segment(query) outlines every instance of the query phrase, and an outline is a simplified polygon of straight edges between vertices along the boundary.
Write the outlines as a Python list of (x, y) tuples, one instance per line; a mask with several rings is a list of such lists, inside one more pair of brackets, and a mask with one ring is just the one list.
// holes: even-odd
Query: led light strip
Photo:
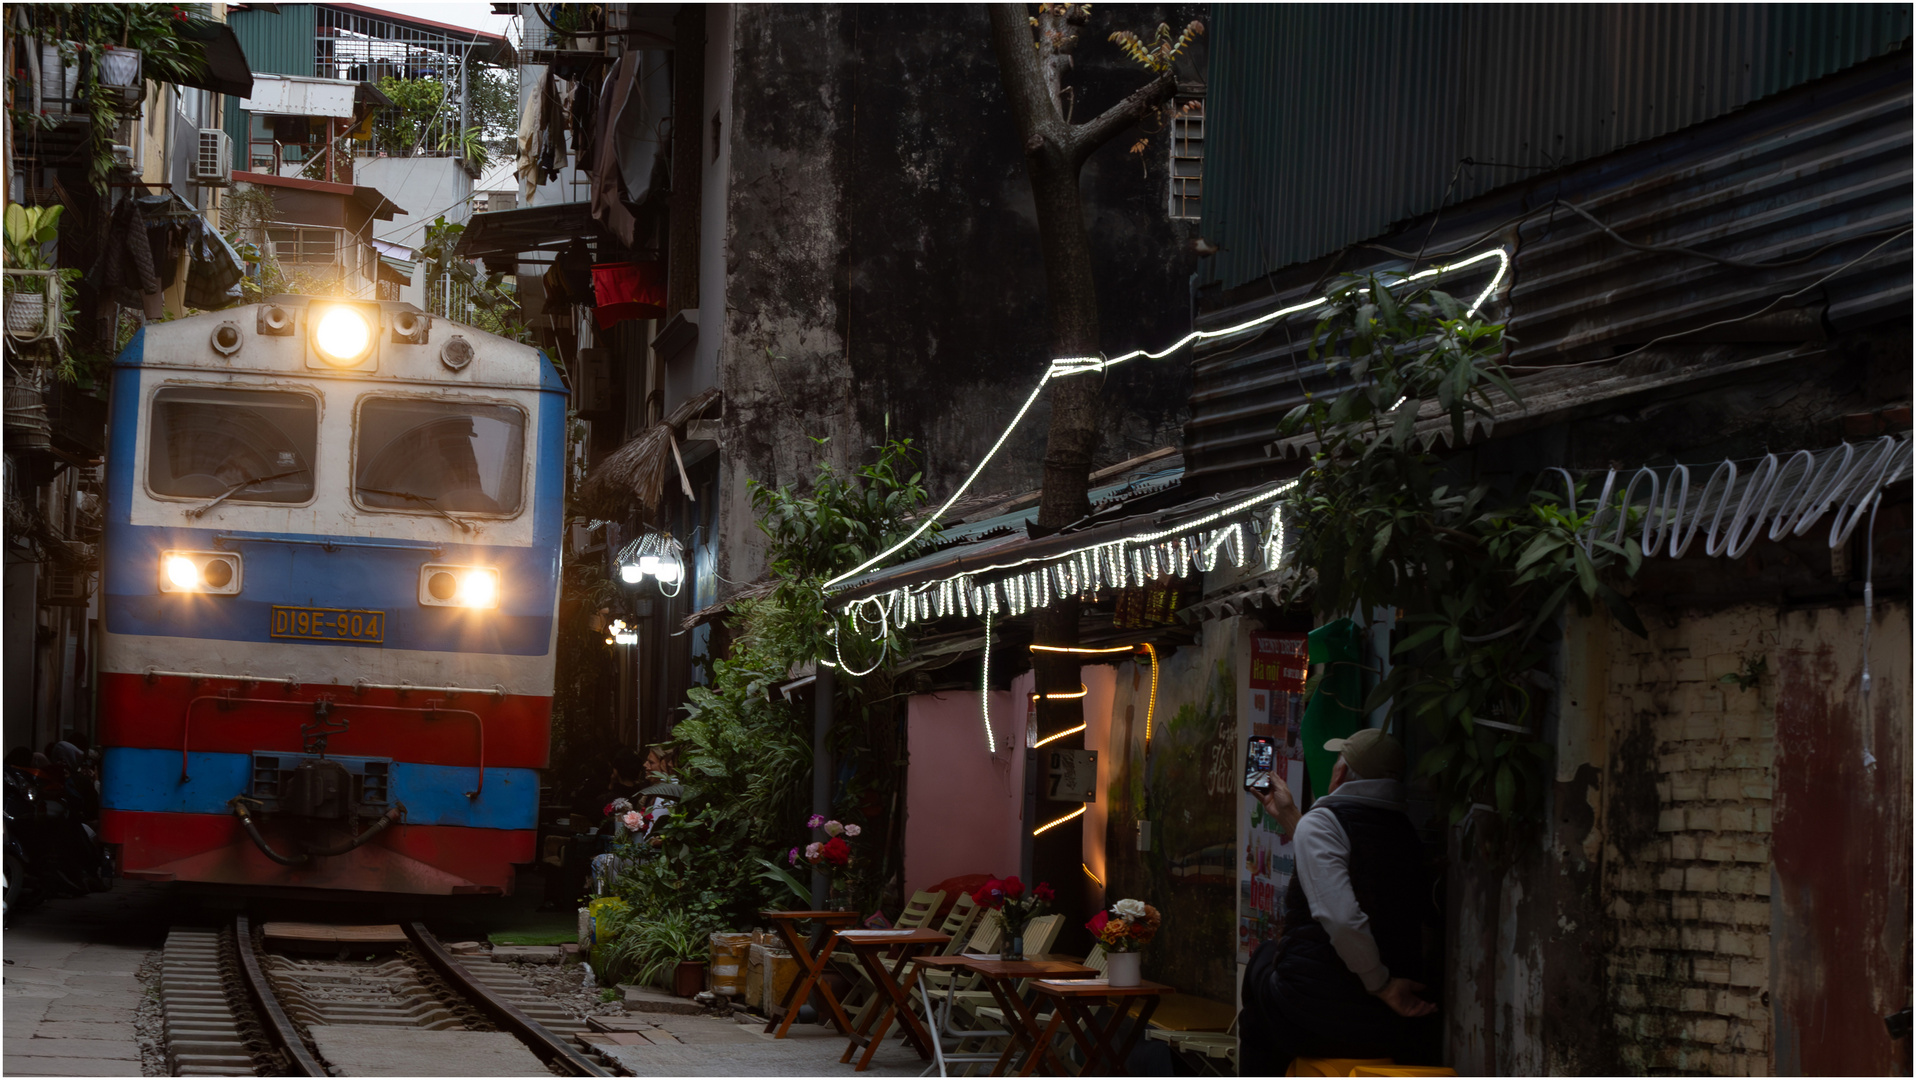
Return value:
[[(1299, 483), (1294, 479), (1208, 514), (1152, 533), (1116, 539), (1059, 554), (999, 563), (932, 581), (850, 601), (843, 609), (855, 629), (861, 620), (888, 631), (895, 614), (899, 628), (919, 619), (1008, 611), (1015, 617), (1059, 599), (1092, 595), (1102, 588), (1124, 588), (1156, 577), (1152, 570), (1184, 576), (1194, 567), (1209, 573), (1225, 556), (1240, 567), (1251, 557), (1244, 522), (1232, 522), (1206, 534), (1207, 527), (1276, 501)], [(1259, 551), (1268, 568), (1275, 568), (1282, 559), (1284, 532), (1281, 509), (1273, 504), (1267, 529), (1268, 539)], [(1022, 570), (1021, 574), (978, 585), (979, 577)]]
[(1105, 881), (1089, 868), (1088, 864), (1081, 862), (1081, 866), (1085, 874), (1098, 885), (1101, 889), (1105, 887)]
[(1076, 810), (1036, 828), (1032, 833), (1034, 837), (1064, 823), (1079, 817), (1085, 814), (1089, 806), (1082, 806)]
[(990, 613), (987, 613), (984, 622), (985, 635), (984, 640), (982, 689), (981, 696), (983, 724), (988, 743), (988, 751), (994, 755), (996, 751), (995, 738), (989, 715), (990, 682), (989, 665), (992, 619)]
[[(1101, 371), (1137, 358), (1162, 359), (1195, 342), (1237, 335), (1289, 316), (1317, 308), (1329, 300), (1324, 296), (1272, 311), (1229, 328), (1192, 332), (1161, 351), (1138, 349), (1107, 360), (1101, 357), (1055, 357), (1007, 428), (949, 499), (902, 540), (848, 571), (827, 581), (824, 588), (831, 589), (862, 573), (910, 546), (955, 505), (999, 452), (1052, 378)], [(1497, 290), (1509, 270), (1510, 258), (1501, 245), (1456, 263), (1433, 267), (1402, 279), (1403, 285), (1461, 270), (1493, 258), (1500, 263), (1491, 281), (1466, 312), (1472, 316)]]
[(1085, 723), (1075, 727), (1055, 733), (1040, 740), (1033, 745), (1033, 749), (1039, 748), (1051, 742), (1085, 731), (1087, 727)]
[(1076, 692), (1058, 693), (1031, 693), (1029, 696), (1031, 700), (1065, 700), (1085, 698), (1088, 694), (1088, 686), (1081, 682), (1080, 690)]
[(1158, 692), (1159, 672), (1159, 660), (1154, 646), (1146, 642), (1143, 647), (1149, 652), (1151, 666), (1151, 679), (1150, 694), (1148, 702), (1144, 741), (1148, 753), (1152, 733), (1153, 719)]

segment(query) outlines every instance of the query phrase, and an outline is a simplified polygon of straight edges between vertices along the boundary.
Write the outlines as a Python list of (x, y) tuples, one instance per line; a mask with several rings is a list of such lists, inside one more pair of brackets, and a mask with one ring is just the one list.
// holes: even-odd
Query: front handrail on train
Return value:
[(332, 709), (352, 709), (417, 713), (424, 713), (429, 720), (440, 714), (469, 716), (474, 722), (477, 735), (477, 781), (474, 789), (464, 793), (469, 800), (475, 800), (482, 796), (485, 776), (485, 748), (484, 719), (477, 713), (467, 709), (447, 708), (434, 704), (422, 706), (388, 706), (334, 701), (329, 698), (312, 701), (297, 699), (273, 699), (239, 696), (232, 694), (211, 694), (198, 696), (189, 700), (182, 717), (181, 784), (190, 781), (189, 766), (190, 726), (194, 707), (204, 701), (309, 707), (317, 707), (323, 702)]
[[(508, 694), (504, 684), (495, 684), (490, 687), (439, 686), (405, 683), (375, 683), (362, 679), (354, 682), (351, 687), (357, 694), (370, 690), (392, 690), (402, 694), (411, 692), (436, 693), (452, 696), (463, 694), (483, 694), (502, 701)], [(306, 684), (296, 676), (290, 675), (282, 678), (244, 673), (237, 675), (196, 671), (171, 671), (148, 667), (144, 673), (149, 682), (162, 677), (180, 677), (198, 681), (221, 680), (245, 683), (271, 683), (285, 686), (288, 690), (295, 690)]]
[(363, 679), (355, 681), (353, 688), (360, 693), (366, 690), (393, 690), (401, 693), (414, 692), (439, 693), (450, 695), (467, 694), (489, 694), (497, 700), (503, 700), (508, 694), (503, 684), (495, 684), (489, 688), (484, 688), (449, 686), (429, 686), (406, 683), (389, 684), (381, 683), (373, 683)]

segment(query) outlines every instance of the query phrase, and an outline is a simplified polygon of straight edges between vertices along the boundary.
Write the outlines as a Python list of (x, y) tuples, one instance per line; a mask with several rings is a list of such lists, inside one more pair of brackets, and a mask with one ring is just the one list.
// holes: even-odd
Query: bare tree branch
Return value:
[(1117, 103), (1095, 118), (1072, 128), (1066, 151), (1076, 161), (1080, 162), (1150, 112), (1170, 99), (1175, 90), (1176, 82), (1172, 73), (1166, 72)]

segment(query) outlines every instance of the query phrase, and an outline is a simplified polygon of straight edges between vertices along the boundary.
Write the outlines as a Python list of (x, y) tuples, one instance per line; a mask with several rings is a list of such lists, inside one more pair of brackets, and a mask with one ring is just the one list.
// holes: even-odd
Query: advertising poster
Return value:
[[(1247, 739), (1256, 735), (1273, 739), (1279, 768), (1274, 776), (1287, 784), (1301, 807), (1304, 801), (1303, 747), (1300, 738), (1308, 665), (1306, 635), (1255, 631), (1249, 634), (1249, 662), (1245, 665), (1239, 700), (1245, 703), (1246, 719), (1238, 755), (1242, 763)], [(1246, 964), (1259, 943), (1279, 937), (1283, 898), (1292, 877), (1294, 862), (1289, 837), (1279, 834), (1254, 797), (1242, 795), (1238, 836), (1245, 838), (1239, 866), (1238, 963)]]

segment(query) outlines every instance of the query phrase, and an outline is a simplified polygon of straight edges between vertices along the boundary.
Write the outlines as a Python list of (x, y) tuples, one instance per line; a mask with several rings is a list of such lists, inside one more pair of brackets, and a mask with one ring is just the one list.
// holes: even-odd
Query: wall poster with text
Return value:
[[(1249, 632), (1248, 663), (1243, 664), (1239, 700), (1244, 703), (1245, 723), (1240, 726), (1240, 759), (1251, 736), (1272, 738), (1279, 767), (1274, 778), (1286, 783), (1301, 807), (1304, 797), (1303, 749), (1300, 739), (1308, 665), (1307, 640), (1303, 633)], [(1238, 963), (1246, 964), (1259, 944), (1280, 936), (1283, 898), (1293, 874), (1294, 861), (1289, 837), (1282, 835), (1255, 799), (1245, 794), (1240, 800), (1239, 838), (1243, 838), (1239, 870)]]

